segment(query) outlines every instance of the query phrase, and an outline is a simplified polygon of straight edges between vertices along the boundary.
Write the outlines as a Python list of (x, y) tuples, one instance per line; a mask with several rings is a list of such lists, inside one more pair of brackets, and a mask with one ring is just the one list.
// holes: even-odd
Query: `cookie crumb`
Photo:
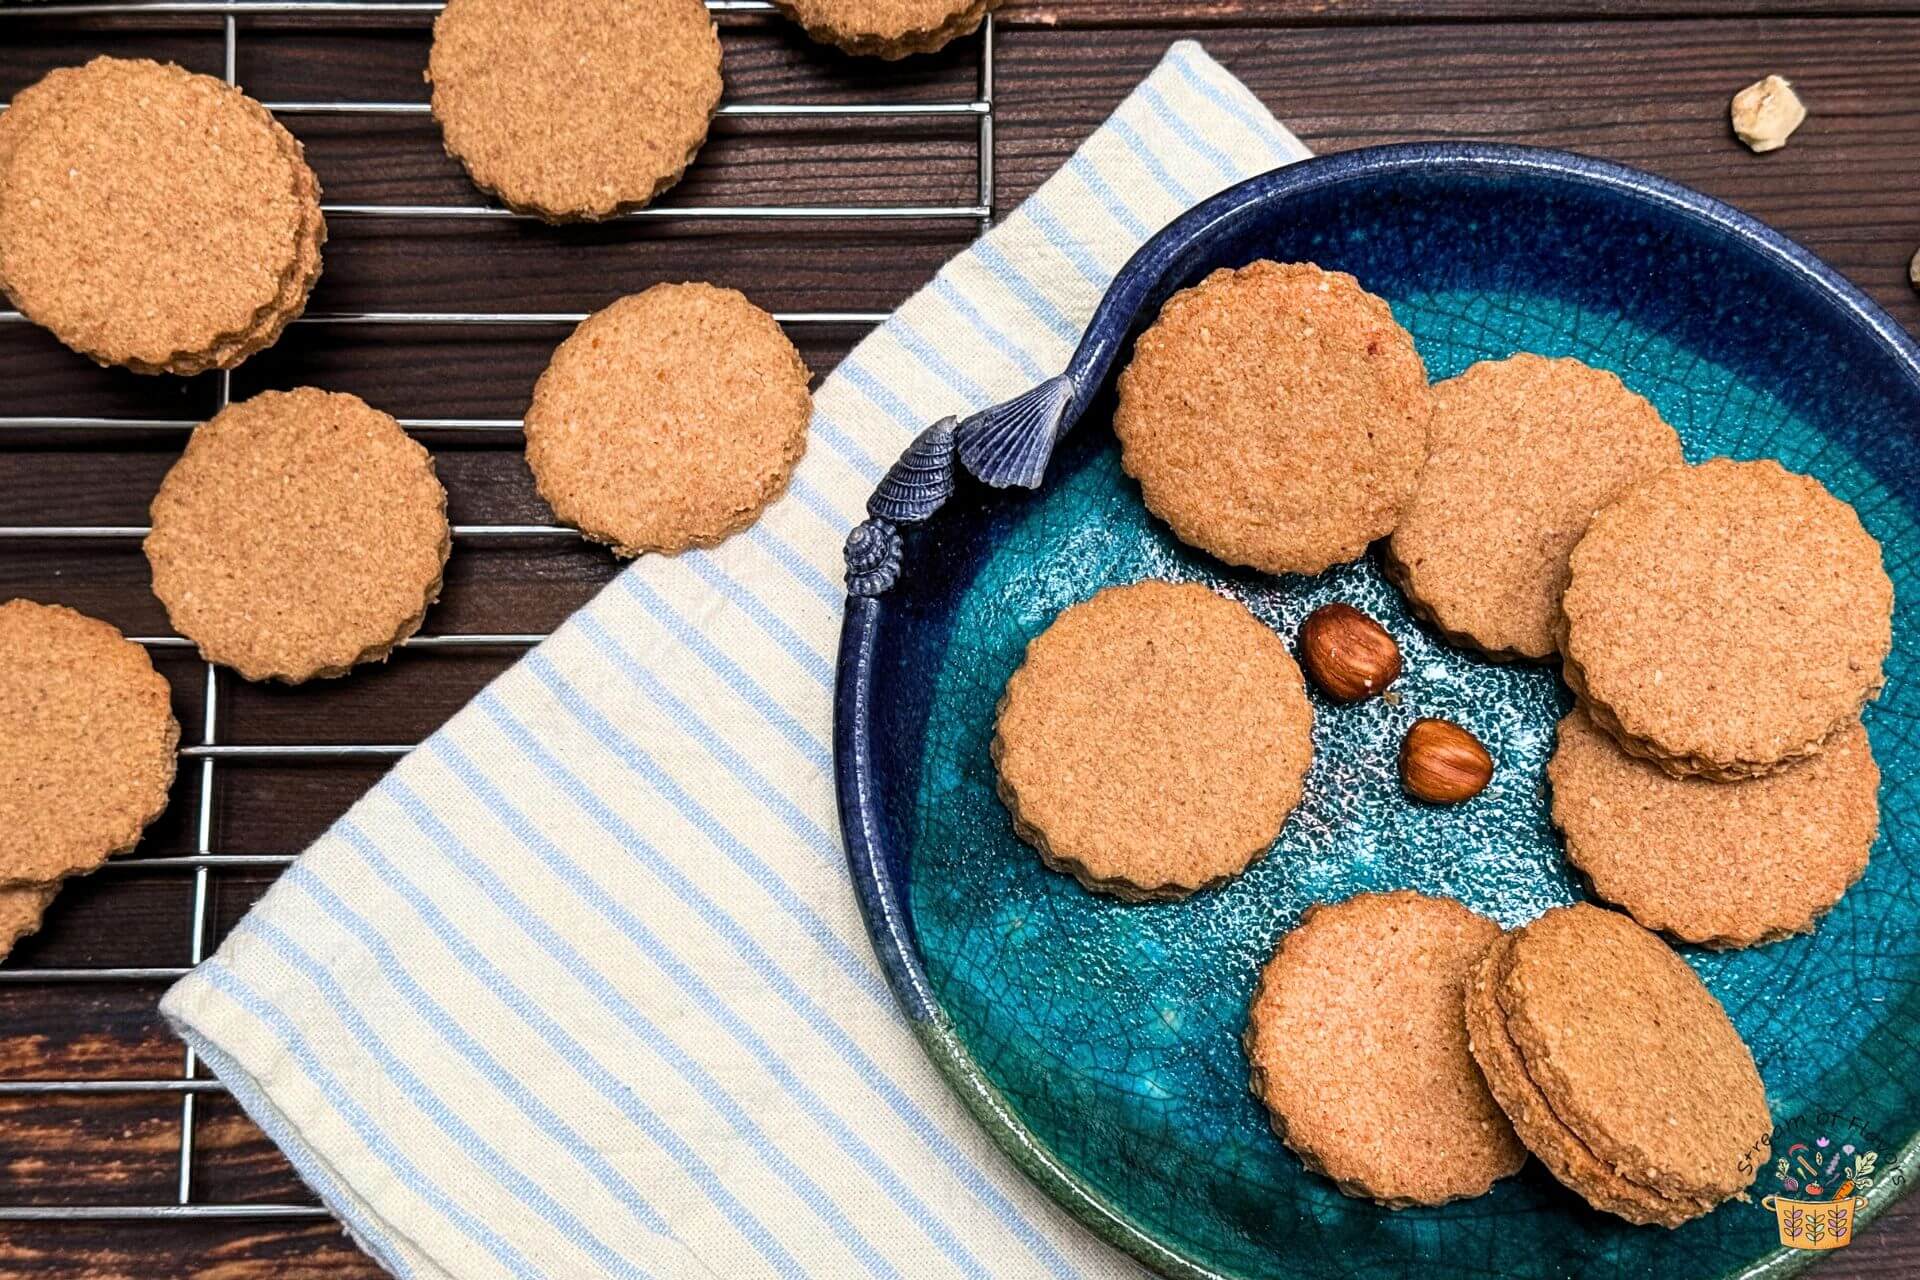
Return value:
[(1806, 108), (1788, 80), (1776, 74), (1755, 82), (1735, 95), (1731, 104), (1731, 122), (1735, 133), (1753, 152), (1762, 153), (1780, 149), (1807, 117)]

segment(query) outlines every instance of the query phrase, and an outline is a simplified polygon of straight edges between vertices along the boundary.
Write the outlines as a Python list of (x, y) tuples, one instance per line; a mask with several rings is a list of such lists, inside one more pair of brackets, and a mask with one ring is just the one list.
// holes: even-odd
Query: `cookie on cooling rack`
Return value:
[(785, 490), (806, 444), (811, 408), (808, 369), (776, 321), (737, 291), (698, 283), (662, 284), (617, 301), (586, 319), (556, 350), (525, 416), (526, 458), (541, 494), (559, 519), (623, 556), (710, 546), (747, 527)]
[(974, 32), (1001, 0), (775, 0), (776, 5), (803, 28), (811, 39), (834, 46), (850, 54), (893, 60), (915, 54), (935, 52), (953, 40)]
[(444, 494), (429, 454), (391, 418), (352, 395), (303, 388), (290, 392), (267, 392), (231, 406), (195, 431), (152, 502), (152, 530), (144, 543), (155, 590), (176, 630), (196, 642), (205, 659), (231, 667), (249, 680), (276, 679), (290, 683), (342, 674), (357, 663), (379, 660), (418, 628), (439, 592), (451, 542)]
[(1458, 376), (1434, 385), (1430, 448), (1413, 500), (1386, 544), (1385, 568), (1415, 610), (1451, 640), (1499, 658), (1541, 659), (1552, 655), (1568, 556), (1595, 512), (1640, 478), (1683, 461), (1679, 437), (1648, 401), (1626, 388), (1617, 376), (1574, 360), (1521, 353), (1507, 359), (1477, 363)]
[(1365, 291), (1352, 276), (1309, 265), (1262, 261), (1235, 270), (1222, 268), (1167, 301), (1120, 376), (1114, 423), (1124, 469), (1139, 481), (1145, 503), (1183, 541), (1229, 562), (1273, 573), (1311, 574), (1357, 558), (1371, 542), (1390, 533), (1411, 501), (1426, 456), (1432, 405), (1423, 361), (1383, 300)]
[(1312, 1169), (1334, 1180), (1344, 1193), (1400, 1209), (1478, 1196), (1521, 1167), (1527, 1155), (1471, 1058), (1460, 1008), (1469, 974), (1486, 947), (1501, 934), (1498, 925), (1450, 899), (1399, 891), (1360, 894), (1336, 904), (1311, 906), (1281, 941), (1259, 977), (1244, 1038), (1253, 1092), (1268, 1109), (1274, 1130)]
[(1030, 645), (1000, 700), (991, 750), (1001, 796), (1019, 833), (1053, 869), (1073, 874), (1085, 887), (1130, 901), (1173, 900), (1231, 879), (1268, 850), (1298, 802), (1312, 754), (1312, 715), (1300, 670), (1278, 636), (1239, 603), (1199, 585), (1148, 581), (1106, 590), (1063, 611)]
[(262, 106), (225, 82), (165, 63), (101, 57), (81, 67), (59, 69), (21, 94), (0, 132), (0, 282), (17, 308), (68, 346), (100, 363), (147, 373), (189, 374), (232, 367), (269, 344), (302, 309), (318, 274), (326, 229), (318, 203), (319, 187), (298, 143)]
[(0, 959), (4, 959), (21, 939), (37, 931), (42, 923), (45, 911), (57, 893), (58, 885), (36, 885), (0, 886)]
[(1893, 592), (1878, 542), (1864, 529), (1856, 512), (1813, 479), (1788, 472), (1773, 460), (1738, 462), (1720, 457), (1695, 467), (1670, 468), (1631, 488), (1597, 514), (1571, 554), (1559, 635), (1565, 681), (1585, 700), (1591, 717), (1630, 753), (1654, 760), (1670, 772), (1731, 780), (1760, 776), (1819, 751), (1832, 733), (1852, 723), (1884, 682), (1883, 663), (1890, 651)]
[(1863, 873), (1878, 829), (1878, 773), (1865, 727), (1857, 720), (1833, 735), (1819, 754), (1761, 778), (1735, 782), (1673, 777), (1649, 761), (1629, 756), (1578, 707), (1559, 724), (1556, 749), (1548, 765), (1554, 823), (1565, 835), (1568, 860), (1589, 878), (1598, 897), (1622, 907), (1644, 926), (1684, 941), (1719, 948), (1745, 947), (1810, 930)]
[(8, 890), (0, 920), (0, 941), (15, 924), (25, 932), (39, 916), (32, 894), (66, 877), (91, 871), (109, 856), (132, 849), (144, 828), (164, 810), (175, 774), (179, 726), (172, 713), (169, 687), (142, 647), (124, 638), (114, 626), (64, 607), (17, 599), (0, 606), (0, 884)]
[(647, 204), (678, 181), (704, 140), (721, 94), (721, 47), (713, 19), (699, 0), (452, 0), (436, 20), (428, 70), (433, 114), (441, 125), (447, 152), (464, 165), (474, 182), (513, 208), (552, 221), (603, 219)]

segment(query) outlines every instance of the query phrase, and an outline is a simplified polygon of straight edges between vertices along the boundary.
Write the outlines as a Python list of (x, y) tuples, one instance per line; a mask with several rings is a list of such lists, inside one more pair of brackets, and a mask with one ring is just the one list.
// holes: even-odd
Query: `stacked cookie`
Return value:
[(100, 57), (82, 67), (58, 69), (20, 94), (0, 119), (0, 286), (19, 311), (92, 360), (142, 373), (187, 375), (233, 367), (276, 341), (287, 324), (301, 313), (319, 273), (326, 228), (318, 203), (319, 186), (298, 142), (259, 104), (221, 80), (158, 62)]
[(34, 932), (63, 879), (95, 870), (108, 856), (132, 849), (145, 827), (163, 811), (175, 773), (179, 726), (171, 711), (169, 688), (143, 649), (108, 624), (66, 608), (17, 599), (0, 605), (0, 957), (23, 935)]

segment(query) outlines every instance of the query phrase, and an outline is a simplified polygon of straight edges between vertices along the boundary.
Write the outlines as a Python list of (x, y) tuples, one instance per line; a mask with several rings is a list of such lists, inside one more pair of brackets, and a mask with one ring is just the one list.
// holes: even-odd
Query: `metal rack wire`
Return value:
[[(976, 200), (970, 205), (657, 205), (623, 215), (618, 221), (727, 220), (957, 220), (988, 228), (994, 217), (994, 25), (990, 15), (978, 37), (977, 93), (972, 100), (928, 103), (722, 104), (721, 117), (814, 117), (883, 120), (917, 117), (970, 117), (977, 122)], [(217, 852), (212, 838), (216, 770), (223, 761), (391, 760), (410, 751), (413, 743), (252, 744), (220, 742), (220, 673), (208, 663), (197, 742), (181, 748), (182, 770), (199, 767), (194, 853), (171, 856), (133, 856), (108, 862), (102, 872), (115, 875), (187, 872), (193, 876), (188, 936), (189, 962), (197, 964), (210, 950), (213, 875), (220, 870), (279, 869), (293, 861), (292, 852)], [(325, 1218), (320, 1204), (214, 1203), (195, 1199), (194, 1158), (198, 1098), (227, 1092), (219, 1081), (201, 1077), (194, 1050), (186, 1049), (179, 1077), (123, 1080), (41, 1079), (0, 1082), (0, 1096), (152, 1093), (180, 1096), (177, 1184), (172, 1203), (116, 1205), (0, 1205), (0, 1221)], [(430, 19), (443, 4), (410, 0), (129, 0), (103, 3), (10, 5), (0, 0), (0, 31), (9, 19), (139, 17), (170, 26), (218, 22), (224, 33), (224, 77), (234, 83), (243, 21), (260, 16), (324, 25), (330, 20), (400, 24)], [(578, 323), (586, 313), (409, 311), (308, 313), (292, 326), (567, 327)], [(133, 432), (190, 432), (194, 420), (0, 415), (0, 450), (27, 432), (73, 432), (94, 438)], [(187, 967), (0, 968), (0, 987), (39, 983), (168, 983), (187, 972)], [(328, 219), (525, 220), (527, 216), (493, 205), (365, 204), (322, 204)], [(40, 542), (134, 541), (146, 535), (144, 526), (35, 525), (0, 527), (0, 546)], [(268, 101), (276, 116), (415, 116), (429, 114), (425, 102)], [(417, 634), (402, 645), (408, 650), (521, 650), (541, 642), (544, 633)], [(465, 524), (452, 527), (455, 540), (574, 538), (573, 529), (536, 524)], [(409, 432), (518, 433), (519, 420), (478, 418), (402, 418)], [(784, 326), (872, 326), (885, 316), (861, 310), (775, 313)], [(775, 8), (766, 0), (704, 0), (714, 14), (770, 14)], [(179, 636), (134, 636), (150, 650), (192, 649), (191, 642)], [(216, 392), (220, 409), (231, 403), (231, 376), (223, 372)], [(0, 324), (27, 323), (18, 312), (0, 311)]]

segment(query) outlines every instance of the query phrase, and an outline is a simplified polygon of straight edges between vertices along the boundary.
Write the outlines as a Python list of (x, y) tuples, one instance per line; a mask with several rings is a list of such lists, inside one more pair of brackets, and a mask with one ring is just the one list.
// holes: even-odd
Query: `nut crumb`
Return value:
[(1909, 263), (1909, 280), (1916, 289), (1920, 289), (1920, 250), (1916, 250)]
[(1778, 75), (1770, 75), (1741, 90), (1731, 101), (1731, 121), (1734, 132), (1753, 152), (1762, 153), (1781, 148), (1807, 117), (1806, 109), (1788, 80)]

